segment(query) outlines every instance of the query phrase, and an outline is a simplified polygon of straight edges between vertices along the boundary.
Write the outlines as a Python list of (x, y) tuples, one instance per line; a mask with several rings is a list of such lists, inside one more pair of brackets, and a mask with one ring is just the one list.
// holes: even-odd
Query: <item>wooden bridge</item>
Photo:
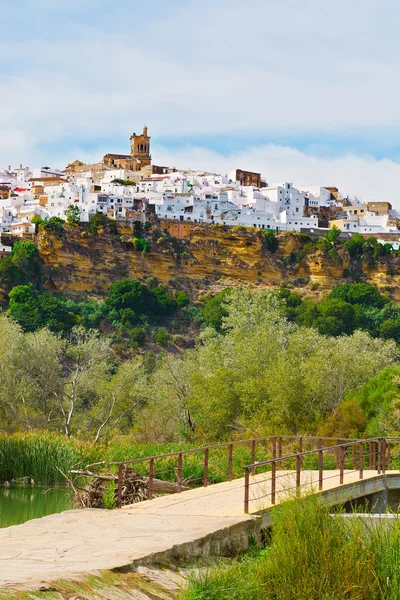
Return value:
[[(251, 536), (258, 535), (261, 525), (255, 515), (268, 511), (275, 505), (294, 496), (315, 492), (338, 494), (338, 501), (361, 495), (384, 489), (392, 478), (400, 488), (400, 474), (392, 466), (397, 463), (397, 439), (335, 440), (328, 438), (270, 436), (140, 459), (117, 464), (119, 477), (118, 498), (121, 505), (123, 498), (123, 474), (127, 464), (148, 475), (148, 500), (113, 511), (98, 509), (75, 510), (31, 521), (24, 524), (0, 530), (0, 597), (10, 597), (1, 593), (19, 586), (37, 587), (59, 579), (69, 579), (102, 569), (127, 568), (150, 562), (167, 562), (169, 558), (198, 556), (205, 553), (221, 554), (245, 549)], [(178, 485), (178, 494), (153, 497), (152, 481), (164, 471), (173, 469)], [(196, 452), (202, 456), (201, 485), (185, 491), (185, 463)], [(221, 451), (226, 457), (226, 481), (213, 483), (215, 468), (213, 454), (219, 454), (218, 462), (221, 466)], [(241, 467), (242, 476), (238, 478), (235, 455), (240, 452), (238, 448), (249, 448), (250, 463)]]

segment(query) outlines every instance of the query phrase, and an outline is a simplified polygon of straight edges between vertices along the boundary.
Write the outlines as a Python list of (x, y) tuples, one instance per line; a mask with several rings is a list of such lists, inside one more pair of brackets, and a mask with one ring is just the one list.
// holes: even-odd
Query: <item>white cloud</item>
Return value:
[[(337, 0), (333, 2), (286, 0), (167, 0), (122, 0), (114, 4), (100, 0), (71, 0), (68, 4), (45, 0), (28, 0), (2, 7), (3, 21), (8, 23), (0, 42), (0, 164), (53, 163), (80, 157), (98, 158), (97, 152), (111, 150), (116, 139), (128, 139), (130, 133), (147, 122), (155, 142), (159, 139), (199, 138), (225, 136), (276, 140), (300, 137), (319, 144), (333, 135), (347, 147), (357, 146), (356, 142), (346, 143), (347, 138), (371, 140), (371, 150), (395, 147), (400, 133), (400, 83), (396, 74), (400, 68), (398, 0)], [(225, 165), (237, 160), (246, 167), (264, 172), (268, 179), (286, 179), (311, 183), (336, 182), (348, 191), (371, 197), (395, 195), (399, 168), (395, 162), (344, 154), (341, 158), (323, 158), (315, 144), (313, 156), (279, 145), (245, 149), (240, 155), (224, 157), (207, 149), (203, 160)], [(175, 156), (183, 165), (202, 156), (202, 150), (182, 148), (179, 153), (167, 152), (164, 162), (172, 162)], [(97, 150), (84, 151), (89, 145)]]

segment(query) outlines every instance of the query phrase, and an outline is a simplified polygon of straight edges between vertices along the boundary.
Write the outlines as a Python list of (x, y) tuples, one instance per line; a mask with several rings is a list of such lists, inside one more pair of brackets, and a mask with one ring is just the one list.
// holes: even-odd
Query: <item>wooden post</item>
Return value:
[(275, 459), (276, 457), (276, 453), (277, 439), (275, 435), (272, 439), (272, 458)]
[(387, 444), (387, 469), (390, 470), (391, 466), (391, 444), (389, 441)]
[(301, 457), (298, 453), (296, 459), (296, 491), (300, 488), (301, 482)]
[(365, 444), (361, 443), (359, 445), (359, 479), (362, 480), (363, 478), (364, 458), (364, 445)]
[(177, 492), (180, 493), (181, 493), (182, 487), (182, 453), (179, 453), (178, 458), (177, 477)]

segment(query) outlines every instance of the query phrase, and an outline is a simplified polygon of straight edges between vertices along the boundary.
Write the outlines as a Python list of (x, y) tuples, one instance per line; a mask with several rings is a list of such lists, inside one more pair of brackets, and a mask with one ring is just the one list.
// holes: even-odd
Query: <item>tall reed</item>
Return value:
[(397, 518), (388, 526), (368, 527), (363, 520), (354, 515), (350, 518), (332, 517), (330, 513), (332, 509), (316, 497), (310, 497), (303, 499), (290, 501), (275, 509), (273, 515), (272, 539), (269, 547), (236, 560), (229, 566), (223, 564), (205, 571), (191, 579), (188, 590), (182, 594), (181, 600), (396, 600), (400, 597), (400, 525)]

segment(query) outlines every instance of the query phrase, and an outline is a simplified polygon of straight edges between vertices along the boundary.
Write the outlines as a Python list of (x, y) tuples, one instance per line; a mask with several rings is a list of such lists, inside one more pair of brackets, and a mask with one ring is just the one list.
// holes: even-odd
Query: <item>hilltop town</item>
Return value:
[[(88, 165), (78, 159), (61, 170), (46, 166), (38, 168), (19, 167), (0, 170), (0, 230), (4, 244), (8, 237), (32, 238), (35, 232), (34, 217), (47, 221), (53, 218), (65, 219), (68, 208), (73, 205), (80, 221), (88, 222), (97, 212), (119, 221), (147, 221), (158, 218), (197, 223), (211, 223), (232, 226), (246, 226), (278, 232), (291, 231), (298, 232), (323, 233), (334, 225), (350, 236), (355, 233), (375, 236), (391, 243), (394, 249), (399, 248), (400, 213), (387, 201), (363, 202), (361, 198), (348, 196), (334, 186), (306, 187), (287, 182), (273, 184), (266, 181), (260, 173), (247, 171), (239, 168), (230, 173), (184, 170), (152, 164), (151, 139), (145, 126), (141, 135), (131, 134), (129, 154), (106, 154), (100, 162)], [(6, 245), (1, 247), (3, 252), (9, 251)]]

